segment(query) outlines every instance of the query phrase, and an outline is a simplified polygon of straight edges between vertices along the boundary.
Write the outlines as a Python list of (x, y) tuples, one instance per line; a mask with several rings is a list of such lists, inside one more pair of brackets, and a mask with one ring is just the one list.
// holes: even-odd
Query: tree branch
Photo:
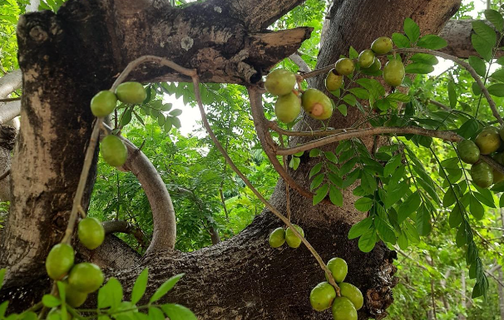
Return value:
[(111, 221), (106, 221), (102, 223), (106, 235), (114, 233), (122, 233), (129, 234), (133, 235), (142, 248), (146, 249), (148, 245), (146, 242), (145, 236), (141, 229), (136, 227), (130, 223), (126, 221), (118, 220)]
[(7, 74), (1, 78), (0, 79), (0, 98), (6, 98), (9, 94), (18, 89), (21, 88), (22, 82), (22, 76), (21, 71), (22, 70), (18, 69), (14, 71)]
[(2, 125), (10, 121), (19, 115), (21, 111), (21, 101), (14, 101), (10, 102), (0, 102), (0, 125)]

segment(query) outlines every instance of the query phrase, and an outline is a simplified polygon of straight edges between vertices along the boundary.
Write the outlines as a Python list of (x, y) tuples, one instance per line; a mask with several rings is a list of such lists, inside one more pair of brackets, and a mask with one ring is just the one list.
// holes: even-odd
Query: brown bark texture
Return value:
[[(270, 33), (265, 27), (302, 2), (298, 0), (210, 0), (180, 9), (171, 7), (163, 1), (145, 1), (141, 11), (118, 9), (114, 0), (69, 0), (56, 14), (50, 12), (30, 13), (20, 19), (18, 30), (20, 64), (23, 74), (22, 123), (12, 167), (12, 202), (10, 215), (0, 243), (0, 267), (8, 267), (7, 285), (0, 293), (0, 302), (9, 298), (12, 311), (25, 308), (41, 297), (49, 282), (45, 277), (43, 263), (49, 249), (62, 238), (83, 162), (83, 155), (90, 136), (93, 118), (89, 110), (89, 101), (96, 92), (109, 88), (117, 74), (132, 60), (146, 54), (163, 56), (187, 68), (196, 68), (203, 82), (225, 82), (253, 85), (277, 62), (293, 53), (310, 34), (309, 27)], [(150, 282), (147, 296), (169, 277), (182, 272), (186, 274), (166, 299), (189, 306), (201, 319), (332, 319), (330, 312), (316, 313), (311, 309), (308, 297), (311, 289), (325, 278), (323, 272), (305, 247), (273, 249), (266, 243), (269, 232), (281, 224), (266, 210), (245, 230), (228, 241), (191, 253), (158, 250), (142, 259), (115, 239), (102, 255), (81, 251), (79, 258), (99, 262), (109, 276), (117, 276), (127, 291), (131, 289), (135, 278), (144, 267), (149, 266)], [(365, 296), (365, 306), (359, 313), (359, 319), (383, 318), (393, 300), (392, 294), (395, 254), (379, 243), (372, 252), (365, 254), (358, 249), (356, 240), (347, 240), (349, 226), (366, 216), (353, 208), (355, 198), (350, 190), (344, 194), (345, 204), (341, 209), (327, 204), (312, 205), (312, 200), (291, 192), (292, 221), (303, 227), (307, 238), (326, 261), (335, 256), (343, 257), (349, 264), (348, 281), (359, 287)], [(376, 37), (401, 31), (403, 18), (412, 17), (425, 33), (437, 33), (459, 6), (459, 0), (423, 0), (415, 2), (392, 0), (385, 3), (369, 0), (335, 0), (330, 11), (330, 21), (318, 60), (319, 67), (334, 63), (341, 54), (347, 54), (350, 44), (358, 50), (367, 49)], [(146, 82), (188, 80), (168, 69), (146, 64), (132, 74), (130, 78)], [(299, 184), (307, 188), (309, 171), (316, 162), (304, 157), (298, 170), (290, 173)], [(286, 211), (285, 186), (280, 180), (270, 201), (282, 212)], [(350, 110), (348, 117), (335, 117), (330, 126), (345, 127), (361, 118), (357, 110)], [(311, 86), (322, 88), (323, 76), (310, 81)], [(119, 258), (112, 263), (99, 257), (108, 256)], [(314, 129), (319, 124), (307, 119)]]

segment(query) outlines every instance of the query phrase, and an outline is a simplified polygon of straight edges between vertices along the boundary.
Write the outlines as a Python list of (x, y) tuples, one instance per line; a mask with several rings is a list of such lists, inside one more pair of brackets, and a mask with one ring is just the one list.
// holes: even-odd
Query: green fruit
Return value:
[(97, 218), (88, 217), (82, 220), (81, 220), (78, 226), (78, 235), (79, 239), (83, 245), (87, 248), (91, 250), (95, 249), (103, 243), (105, 236), (105, 232), (103, 227), (101, 223)]
[(486, 155), (496, 151), (500, 147), (501, 141), (498, 129), (494, 127), (490, 126), (484, 128), (478, 135), (475, 140), (476, 145), (479, 147), (481, 154)]
[(296, 78), (295, 74), (287, 70), (277, 69), (269, 73), (264, 84), (267, 91), (274, 95), (280, 96), (285, 95), (292, 91), (296, 83)]
[(333, 301), (336, 297), (336, 292), (333, 286), (326, 282), (322, 282), (315, 286), (312, 290), (310, 294), (310, 302), (314, 310), (318, 311), (322, 311), (330, 308)]
[(332, 104), (330, 99), (322, 92), (316, 89), (310, 88), (303, 93), (302, 98), (302, 106), (306, 113), (315, 119), (322, 120), (328, 119), (332, 116), (333, 110)]
[(116, 95), (119, 100), (125, 103), (132, 104), (140, 104), (146, 99), (147, 95), (146, 91), (142, 84), (138, 82), (124, 82), (119, 85), (116, 90)]
[(326, 89), (331, 92), (337, 90), (342, 87), (342, 86), (344, 82), (343, 76), (337, 74), (335, 69), (332, 69), (332, 70), (328, 72), (325, 82)]
[(340, 58), (335, 64), (335, 69), (338, 74), (343, 76), (351, 74), (354, 70), (355, 68), (354, 64), (352, 60), (348, 58)]
[(126, 161), (127, 157), (127, 149), (121, 139), (114, 135), (108, 135), (101, 141), (101, 153), (104, 160), (106, 162), (110, 165), (115, 167), (119, 167), (123, 165)]
[(94, 96), (91, 101), (90, 105), (92, 113), (97, 117), (104, 117), (110, 114), (115, 109), (117, 102), (117, 98), (115, 94), (111, 91), (105, 90), (106, 91), (101, 91)]
[(90, 293), (98, 290), (103, 283), (104, 279), (104, 276), (101, 270), (97, 265), (90, 263), (81, 263), (74, 266), (71, 271), (68, 280), (69, 285), (74, 289), (81, 292), (86, 293)]
[[(290, 227), (286, 229), (285, 234), (285, 239), (288, 245), (293, 248), (298, 248), (300, 245), (302, 241), (301, 239), (297, 237), (291, 229)], [(303, 229), (299, 226), (294, 224), (295, 225), (293, 225), (300, 234), (304, 237), (304, 233)]]
[(480, 155), (480, 151), (478, 147), (473, 141), (469, 140), (464, 140), (458, 143), (458, 145), (457, 150), (458, 148), (459, 155), (462, 161), (469, 164), (473, 164), (477, 162), (479, 159)]
[(343, 282), (339, 284), (340, 288), (340, 292), (342, 296), (348, 298), (354, 305), (356, 310), (358, 310), (362, 308), (364, 300), (362, 293), (357, 287), (349, 283), (347, 283)]
[(473, 164), (471, 168), (471, 174), (473, 183), (478, 186), (482, 188), (487, 188), (492, 185), (493, 181), (493, 174), (492, 169), (487, 163), (483, 162), (478, 162), (480, 163)]
[(65, 243), (59, 243), (54, 246), (50, 251), (46, 259), (46, 270), (50, 278), (54, 280), (61, 280), (69, 271), (72, 267), (74, 263), (74, 252), (73, 248), (69, 245)]
[(358, 61), (361, 68), (368, 68), (372, 66), (374, 64), (375, 60), (375, 55), (373, 51), (369, 49), (368, 49), (361, 51), (361, 52), (358, 57)]
[[(493, 183), (495, 184), (504, 180), (504, 174), (503, 174), (499, 171), (495, 169), (493, 169)], [(496, 154), (493, 158), (494, 158), (499, 164), (504, 165), (504, 152)]]
[(392, 39), (391, 39), (387, 37), (379, 37), (372, 43), (371, 48), (376, 54), (385, 54), (391, 51), (393, 46), (393, 44)]
[(504, 141), (504, 126), (502, 126), (499, 131), (500, 136), (503, 141)]
[(280, 247), (281, 246), (285, 243), (285, 230), (281, 227), (279, 227), (272, 232), (269, 237), (269, 243), (271, 247), (276, 248)]
[[(343, 282), (347, 275), (348, 271), (348, 266), (345, 260), (340, 258), (333, 258), (328, 261), (327, 266), (328, 268), (331, 272), (336, 282)], [(326, 277), (327, 279), (327, 274)]]
[(344, 297), (337, 297), (334, 301), (331, 309), (333, 316), (333, 320), (358, 320), (357, 311), (354, 305), (348, 298)]
[(368, 68), (364, 70), (365, 72), (374, 73), (380, 71), (381, 67), (381, 61), (377, 58), (376, 57), (372, 65)]
[(288, 94), (278, 97), (277, 101), (275, 104), (275, 113), (278, 119), (279, 120), (284, 123), (289, 123), (295, 120), (301, 111), (301, 99), (295, 94), (291, 90)]
[(394, 59), (387, 62), (387, 63), (383, 69), (383, 77), (386, 83), (393, 87), (397, 87), (397, 86), (401, 85), (402, 82), (405, 76), (405, 69), (403, 64), (401, 60), (399, 59)]
[(65, 290), (66, 302), (71, 306), (75, 308), (79, 307), (84, 303), (88, 296), (88, 294), (77, 290), (72, 287), (67, 283), (65, 283)]

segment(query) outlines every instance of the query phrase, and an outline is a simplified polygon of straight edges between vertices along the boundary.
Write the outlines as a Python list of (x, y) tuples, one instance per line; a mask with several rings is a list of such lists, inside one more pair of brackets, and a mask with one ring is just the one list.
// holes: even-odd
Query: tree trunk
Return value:
[[(109, 88), (115, 76), (131, 60), (145, 54), (163, 55), (185, 67), (197, 69), (203, 81), (229, 82), (253, 85), (273, 64), (295, 52), (311, 30), (301, 28), (277, 33), (265, 31), (269, 24), (301, 2), (297, 0), (245, 0), (237, 1), (209, 0), (181, 9), (174, 9), (160, 1), (141, 1), (135, 8), (129, 7), (130, 1), (118, 2), (118, 8), (113, 0), (69, 0), (56, 15), (50, 12), (28, 14), (21, 18), (18, 31), (20, 64), (23, 74), (22, 128), (12, 168), (13, 187), (11, 212), (0, 245), (0, 265), (9, 267), (7, 286), (0, 293), (0, 302), (9, 297), (11, 310), (20, 310), (38, 299), (46, 286), (43, 263), (48, 250), (61, 238), (71, 207), (93, 119), (88, 102), (97, 91)], [(316, 313), (311, 309), (308, 297), (311, 289), (325, 277), (306, 247), (273, 249), (266, 243), (269, 232), (281, 224), (266, 210), (247, 228), (232, 239), (195, 252), (159, 251), (139, 261), (134, 253), (122, 252), (124, 260), (131, 256), (132, 267), (117, 271), (125, 265), (117, 264), (107, 275), (118, 277), (129, 291), (142, 268), (148, 266), (151, 274), (148, 294), (152, 294), (158, 285), (174, 274), (184, 272), (185, 276), (166, 298), (189, 307), (202, 319), (331, 319), (330, 312)], [(394, 253), (380, 243), (368, 254), (359, 251), (356, 240), (347, 240), (349, 226), (366, 216), (353, 208), (355, 198), (349, 189), (344, 193), (345, 203), (343, 209), (326, 204), (312, 205), (312, 200), (291, 192), (292, 221), (303, 227), (307, 238), (326, 261), (335, 256), (344, 258), (349, 264), (348, 281), (359, 287), (365, 295), (365, 306), (359, 313), (359, 319), (384, 317), (392, 299)], [(412, 3), (395, 0), (389, 2), (341, 0), (334, 2), (327, 33), (319, 56), (318, 67), (334, 63), (341, 54), (347, 54), (350, 44), (358, 50), (366, 49), (376, 37), (401, 31), (404, 18), (412, 17), (425, 33), (436, 33), (457, 9), (460, 1), (423, 0)], [(143, 81), (187, 80), (169, 69), (148, 65), (131, 74), (133, 78)], [(300, 169), (290, 173), (301, 186), (308, 188), (308, 173), (315, 162), (304, 157)], [(285, 186), (280, 180), (270, 201), (283, 213), (286, 209)], [(350, 110), (346, 118), (336, 116), (330, 126), (345, 127), (362, 117), (358, 111)], [(318, 76), (310, 85), (322, 88), (323, 76)], [(109, 255), (118, 254), (112, 245)], [(314, 129), (319, 124), (307, 119)]]

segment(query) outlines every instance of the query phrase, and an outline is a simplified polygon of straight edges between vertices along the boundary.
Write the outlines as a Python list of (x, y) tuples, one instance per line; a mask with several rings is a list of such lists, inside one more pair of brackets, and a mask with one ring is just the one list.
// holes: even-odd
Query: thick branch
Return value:
[(14, 91), (20, 88), (22, 83), (22, 77), (21, 70), (19, 69), (7, 74), (1, 78), (0, 79), (0, 98), (4, 98)]
[(143, 249), (147, 248), (147, 245), (144, 233), (143, 234), (142, 230), (136, 227), (132, 224), (126, 221), (118, 220), (111, 221), (106, 221), (102, 223), (106, 234), (119, 233), (124, 233), (133, 235)]

